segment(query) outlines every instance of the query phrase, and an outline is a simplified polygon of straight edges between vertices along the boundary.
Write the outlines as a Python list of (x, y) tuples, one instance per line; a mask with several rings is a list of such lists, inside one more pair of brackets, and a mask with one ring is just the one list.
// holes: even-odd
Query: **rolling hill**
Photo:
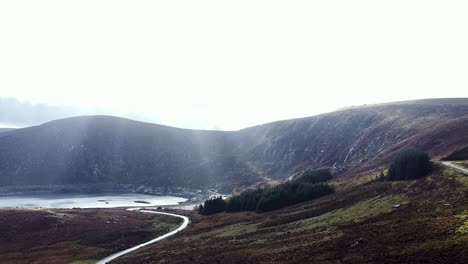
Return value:
[(38, 126), (14, 130), (0, 136), (0, 186), (94, 183), (126, 183), (156, 186), (180, 186), (202, 188), (230, 188), (256, 183), (266, 177), (282, 179), (298, 171), (309, 168), (329, 167), (338, 175), (344, 175), (374, 168), (386, 164), (396, 152), (409, 146), (415, 146), (424, 149), (434, 158), (442, 158), (463, 147), (468, 146), (468, 99), (438, 99), (355, 107), (311, 117), (280, 121), (230, 132), (181, 129), (108, 116), (86, 116), (57, 120)]

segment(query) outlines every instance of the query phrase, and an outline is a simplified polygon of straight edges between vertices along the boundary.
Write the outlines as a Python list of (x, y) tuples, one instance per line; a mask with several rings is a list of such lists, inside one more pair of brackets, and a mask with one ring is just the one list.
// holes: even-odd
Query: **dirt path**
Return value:
[(139, 249), (146, 246), (154, 243), (164, 239), (173, 235), (184, 229), (188, 226), (189, 222), (189, 221), (188, 217), (180, 215), (168, 213), (160, 212), (145, 210), (140, 210), (140, 208), (133, 208), (128, 210), (138, 210), (141, 212), (148, 213), (165, 215), (182, 218), (184, 221), (180, 227), (179, 227), (175, 230), (165, 234), (147, 242), (138, 245), (128, 249), (122, 251), (111, 255), (97, 262), (97, 264), (104, 264), (116, 259), (124, 255)]
[(451, 162), (447, 161), (442, 161), (441, 163), (449, 167), (453, 168), (466, 174), (468, 174), (468, 169), (465, 168), (461, 166), (456, 165)]

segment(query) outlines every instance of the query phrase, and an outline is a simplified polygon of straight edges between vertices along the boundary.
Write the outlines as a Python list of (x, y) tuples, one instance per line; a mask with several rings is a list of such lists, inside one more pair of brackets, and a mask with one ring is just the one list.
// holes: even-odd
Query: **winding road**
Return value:
[(127, 210), (135, 211), (139, 210), (140, 212), (158, 214), (165, 215), (182, 218), (184, 221), (181, 226), (180, 226), (175, 230), (165, 234), (147, 242), (138, 245), (128, 249), (122, 251), (111, 255), (97, 262), (97, 264), (104, 264), (116, 259), (124, 255), (137, 250), (141, 248), (159, 241), (171, 236), (186, 228), (188, 226), (189, 222), (189, 218), (185, 216), (181, 215), (174, 214), (147, 210), (142, 210), (139, 208), (132, 208)]
[(452, 162), (446, 161), (444, 161), (440, 162), (446, 166), (450, 167), (466, 174), (468, 174), (468, 169), (458, 165), (453, 164)]

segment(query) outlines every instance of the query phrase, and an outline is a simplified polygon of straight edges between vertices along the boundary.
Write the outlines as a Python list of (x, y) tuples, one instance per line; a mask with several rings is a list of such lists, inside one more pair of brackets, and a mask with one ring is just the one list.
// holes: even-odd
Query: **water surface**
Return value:
[(126, 207), (164, 206), (177, 205), (187, 200), (185, 198), (170, 196), (155, 196), (140, 194), (85, 194), (87, 195), (79, 194), (48, 194), (46, 195), (32, 195), (10, 196), (0, 197), (0, 208), (103, 208)]

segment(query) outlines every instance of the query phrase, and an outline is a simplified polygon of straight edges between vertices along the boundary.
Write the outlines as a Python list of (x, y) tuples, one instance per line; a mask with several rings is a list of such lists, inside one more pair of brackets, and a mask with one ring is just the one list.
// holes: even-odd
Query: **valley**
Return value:
[(213, 1), (150, 1), (108, 0), (93, 1), (26, 0), (20, 1), (0, 1), (0, 264), (468, 264), (468, 1), (345, 1)]
[[(189, 216), (191, 223), (187, 228), (161, 241), (122, 255), (110, 263), (300, 263), (399, 263), (465, 263), (468, 258), (468, 176), (458, 169), (437, 162), (434, 171), (426, 178), (408, 181), (382, 182), (377, 179), (378, 173), (373, 171), (333, 180), (332, 184), (337, 192), (315, 200), (260, 214), (253, 212), (223, 213), (202, 217), (194, 211), (170, 210), (164, 211)], [(8, 263), (93, 263), (104, 257), (154, 239), (180, 226), (181, 222), (175, 218), (116, 208), (112, 209), (50, 209), (34, 210), (2, 209), (0, 215), (3, 225), (1, 245), (0, 258)], [(28, 252), (28, 258), (18, 252)]]
[[(311, 117), (280, 121), (235, 131), (213, 131), (181, 129), (108, 116), (85, 116), (54, 121), (38, 126), (2, 132), (0, 138), (0, 196), (9, 208), (9, 199), (21, 200), (23, 209), (0, 209), (0, 258), (3, 263), (92, 263), (119, 252), (125, 253), (109, 263), (299, 263), (416, 263), (465, 263), (468, 259), (468, 132), (468, 99), (434, 99), (355, 107)], [(275, 185), (277, 194), (271, 190), (268, 210), (259, 210), (258, 199), (249, 212), (226, 212), (225, 208), (202, 215), (191, 208), (211, 197), (235, 195), (250, 188), (266, 188)], [(401, 151), (415, 146), (425, 158), (429, 175), (418, 178), (389, 178), (390, 165)], [(324, 168), (328, 176), (323, 179), (323, 187), (314, 189), (313, 173), (305, 173)], [(153, 210), (144, 212), (125, 210), (129, 207), (139, 207)], [(48, 197), (40, 203), (29, 202), (30, 197)], [(156, 214), (154, 210), (182, 216), (183, 220), (178, 217)], [(310, 182), (297, 182), (306, 174)], [(243, 208), (243, 199), (238, 199), (238, 208)], [(416, 159), (409, 155), (410, 164), (416, 164)], [(322, 194), (312, 195), (313, 190), (323, 190)], [(53, 203), (58, 201), (67, 205), (60, 207)], [(132, 248), (143, 243), (145, 248)], [(102, 198), (110, 193), (113, 198)], [(159, 198), (168, 200), (159, 203)]]

